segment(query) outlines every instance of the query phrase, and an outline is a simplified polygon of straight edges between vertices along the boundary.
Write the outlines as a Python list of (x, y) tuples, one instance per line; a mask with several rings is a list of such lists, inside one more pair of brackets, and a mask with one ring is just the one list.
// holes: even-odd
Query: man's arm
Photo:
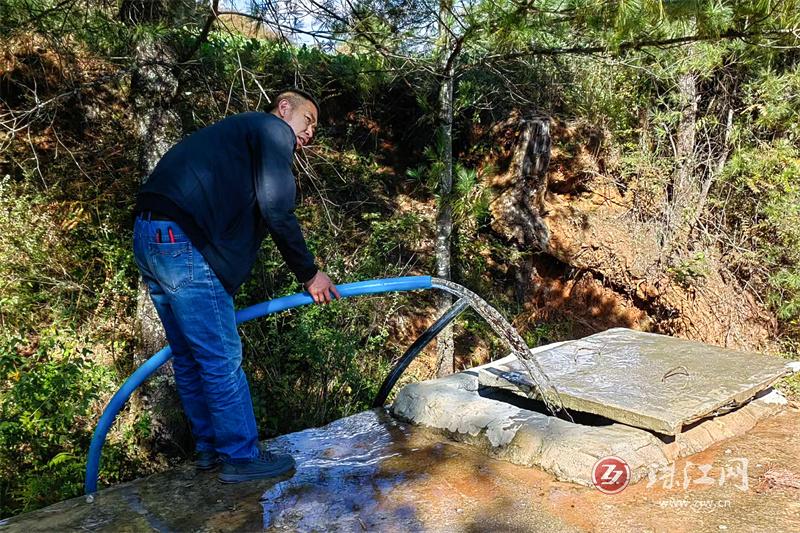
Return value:
[(326, 274), (320, 271), (315, 264), (313, 256), (308, 249), (298, 221), (294, 213), (296, 188), (292, 168), (292, 157), (294, 150), (295, 138), (289, 127), (268, 118), (257, 128), (254, 141), (255, 161), (255, 188), (258, 205), (269, 232), (290, 269), (309, 292), (317, 303), (329, 302), (331, 298), (329, 291), (338, 297), (338, 292)]

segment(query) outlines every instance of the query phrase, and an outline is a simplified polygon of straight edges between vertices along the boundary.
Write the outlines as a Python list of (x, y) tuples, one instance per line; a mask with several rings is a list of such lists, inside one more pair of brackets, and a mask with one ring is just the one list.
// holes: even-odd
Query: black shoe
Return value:
[(241, 464), (236, 464), (224, 463), (218, 478), (222, 483), (235, 483), (252, 480), (270, 478), (280, 476), (294, 469), (296, 463), (290, 454), (275, 454), (266, 450), (262, 450), (259, 456), (249, 462)]
[(216, 451), (200, 451), (202, 452), (197, 452), (196, 457), (193, 463), (196, 469), (202, 471), (207, 471), (215, 468), (222, 462)]

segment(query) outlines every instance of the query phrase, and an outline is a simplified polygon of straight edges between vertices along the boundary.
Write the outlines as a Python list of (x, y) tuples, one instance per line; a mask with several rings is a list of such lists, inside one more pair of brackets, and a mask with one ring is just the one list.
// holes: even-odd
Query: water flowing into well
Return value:
[(535, 387), (529, 394), (533, 397), (539, 397), (553, 414), (564, 410), (559, 394), (536, 360), (531, 354), (529, 348), (514, 327), (493, 307), (473, 292), (460, 285), (450, 281), (438, 278), (432, 278), (432, 285), (435, 287), (467, 300), (472, 308), (488, 323), (518, 359), (527, 371)]

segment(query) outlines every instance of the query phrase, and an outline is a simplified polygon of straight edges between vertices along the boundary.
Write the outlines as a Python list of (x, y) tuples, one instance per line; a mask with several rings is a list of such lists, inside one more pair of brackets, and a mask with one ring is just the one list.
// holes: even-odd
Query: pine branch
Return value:
[(211, 7), (211, 11), (207, 19), (201, 32), (190, 50), (182, 57), (181, 62), (184, 62), (188, 60), (198, 51), (202, 44), (206, 40), (215, 20), (216, 20), (219, 15), (218, 6), (220, 0), (213, 0)]
[[(531, 48), (527, 50), (506, 54), (488, 55), (484, 60), (508, 60), (531, 56), (553, 56), (569, 54), (582, 55), (640, 50), (653, 47), (667, 47), (697, 42), (745, 39), (756, 37), (792, 36), (800, 41), (800, 28), (783, 28), (772, 30), (744, 32), (732, 30), (716, 35), (691, 35), (659, 40), (633, 41), (624, 42), (617, 46), (564, 47), (546, 48)], [(800, 49), (800, 44), (790, 47)]]

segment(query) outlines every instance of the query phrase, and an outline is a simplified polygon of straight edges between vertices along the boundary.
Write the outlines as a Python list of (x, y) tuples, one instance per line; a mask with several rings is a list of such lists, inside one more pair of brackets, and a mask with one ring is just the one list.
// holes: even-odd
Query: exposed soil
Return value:
[[(599, 530), (610, 523), (619, 531), (797, 531), (800, 526), (800, 492), (794, 485), (800, 472), (800, 445), (790, 429), (800, 427), (800, 411), (791, 409), (761, 423), (745, 436), (722, 442), (701, 453), (676, 461), (672, 488), (665, 488), (663, 479), (655, 483), (644, 481), (627, 488), (620, 494), (611, 496), (595, 491), (551, 486), (548, 501), (551, 510), (569, 522), (585, 530)], [(741, 478), (730, 477), (720, 485), (721, 468), (737, 463), (741, 458), (747, 461), (747, 479), (746, 488)], [(713, 465), (707, 476), (716, 480), (715, 484), (699, 485), (694, 481), (702, 477), (699, 465)], [(684, 484), (686, 476), (691, 480), (685, 489)]]
[[(527, 188), (520, 186), (519, 146), (521, 117), (517, 112), (475, 138), (477, 143), (491, 139), (488, 155), (482, 161), (467, 153), (463, 159), (493, 172), (482, 171), (484, 185), (492, 192), (491, 238), (498, 238), (528, 256), (516, 263), (489, 251), (481, 252), (488, 265), (492, 286), (522, 284), (515, 289), (524, 296), (518, 316), (509, 317), (520, 332), (530, 331), (542, 324), (544, 333), (536, 336), (541, 343), (585, 336), (614, 327), (623, 327), (671, 335), (736, 349), (759, 351), (775, 351), (776, 320), (759, 299), (727, 270), (714, 247), (689, 249), (680, 257), (666, 257), (660, 245), (659, 222), (652, 192), (640, 190), (635, 183), (620, 184), (613, 176), (613, 162), (604, 147), (607, 143), (606, 133), (585, 123), (551, 122), (552, 149), (546, 176), (527, 175)], [(431, 256), (436, 212), (434, 199), (418, 199), (398, 193), (396, 206), (400, 212), (416, 213), (427, 228), (414, 252), (422, 256)], [(492, 348), (482, 336), (460, 330), (456, 338), (457, 369), (485, 363), (492, 357)], [(435, 308), (429, 305), (397, 320), (392, 337), (403, 350), (435, 319)], [(408, 369), (402, 383), (412, 379), (428, 379), (436, 372), (435, 342)], [(541, 250), (536, 228), (545, 227), (548, 234), (545, 248)], [(517, 206), (526, 193), (530, 204)], [(487, 234), (474, 235), (476, 240), (487, 238)]]
[[(757, 350), (769, 350), (775, 329), (774, 319), (752, 293), (742, 287), (725, 269), (712, 248), (697, 252), (682, 265), (674, 266), (661, 254), (655, 224), (638, 220), (631, 195), (621, 195), (608, 179), (596, 178), (588, 185), (592, 188), (578, 195), (551, 193), (546, 198), (547, 213), (544, 218), (551, 232), (548, 253), (573, 270), (574, 279), (565, 281), (570, 294), (561, 305), (543, 301), (546, 307), (556, 307), (580, 320), (590, 320), (600, 329), (613, 325), (625, 325), (733, 348)], [(547, 288), (549, 280), (543, 275), (541, 280)]]
[[(663, 248), (658, 210), (659, 192), (639, 190), (637, 183), (615, 180), (605, 149), (607, 134), (587, 124), (551, 120), (549, 132), (553, 143), (548, 170), (544, 177), (528, 170), (536, 162), (520, 130), (523, 118), (517, 113), (491, 130), (499, 145), (484, 163), (500, 169), (486, 180), (494, 195), (492, 227), (499, 235), (534, 256), (530, 265), (516, 265), (525, 274), (528, 286), (527, 323), (560, 322), (567, 324), (565, 337), (578, 337), (616, 326), (653, 331), (732, 348), (762, 351), (775, 350), (776, 320), (757, 296), (727, 271), (714, 245), (704, 246), (695, 241), (686, 249), (668, 252)], [(512, 190), (519, 199), (521, 186), (525, 190), (526, 206), (509, 205), (505, 199)], [(547, 237), (528, 235), (543, 226)], [(526, 154), (526, 164), (520, 164), (521, 154)]]

